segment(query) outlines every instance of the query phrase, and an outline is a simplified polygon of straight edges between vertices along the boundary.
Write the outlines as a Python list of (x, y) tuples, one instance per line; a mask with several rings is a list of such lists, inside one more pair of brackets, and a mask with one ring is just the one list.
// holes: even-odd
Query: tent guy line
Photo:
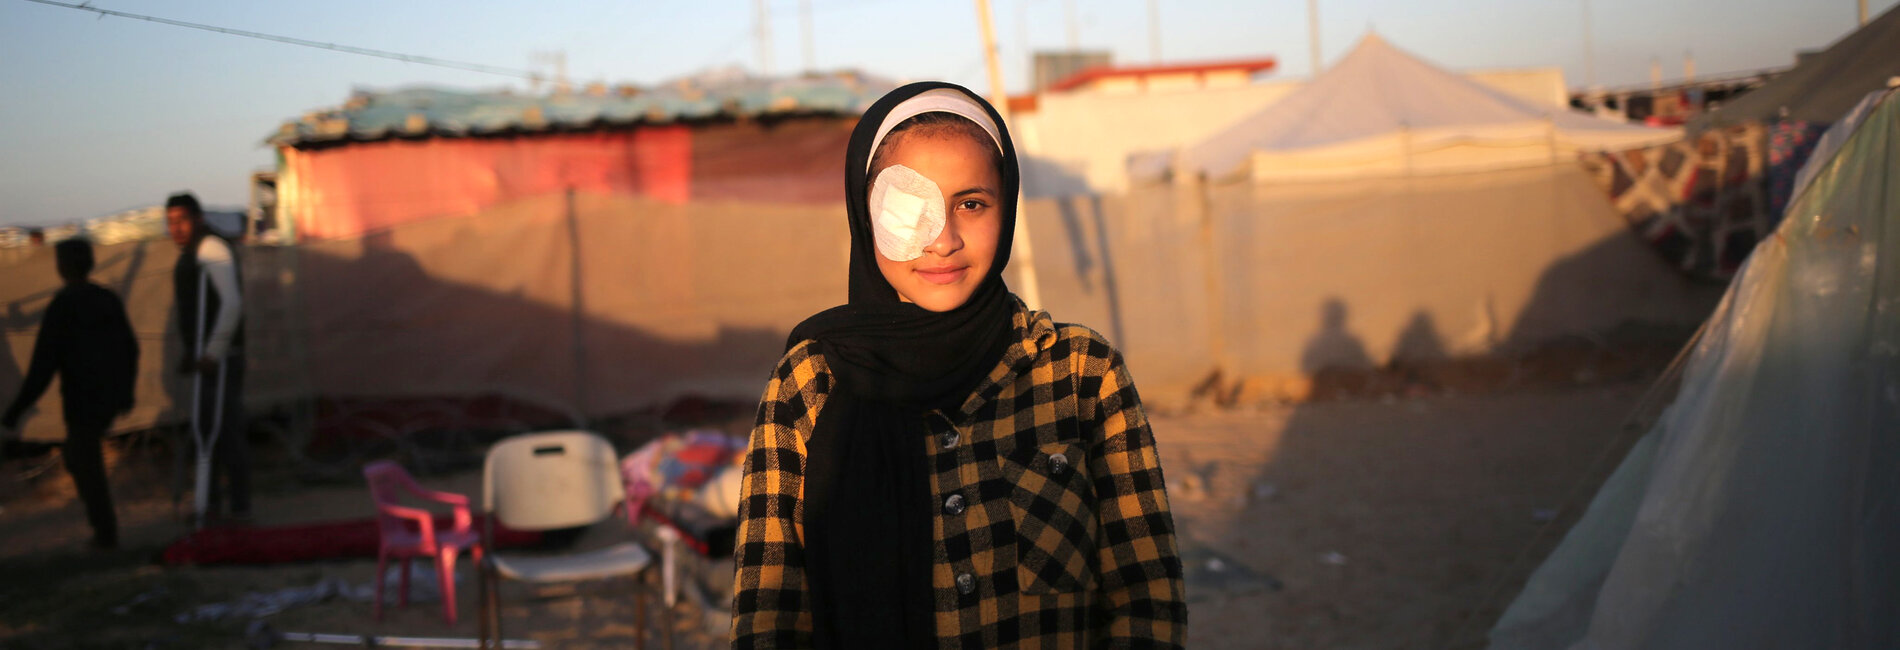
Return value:
[(87, 3), (75, 4), (46, 0), (24, 0), (34, 3), (95, 13), (100, 15), (132, 19), (244, 37), (346, 53), (502, 76), (516, 77), (533, 81), (544, 81), (543, 75), (535, 72), (504, 67), (345, 45), (177, 20), (92, 7)]

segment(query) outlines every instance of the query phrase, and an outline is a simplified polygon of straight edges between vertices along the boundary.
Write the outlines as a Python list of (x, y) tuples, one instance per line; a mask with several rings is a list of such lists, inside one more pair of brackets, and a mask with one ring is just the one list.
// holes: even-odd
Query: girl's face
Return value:
[(994, 144), (981, 142), (954, 131), (901, 133), (880, 161), (881, 168), (898, 163), (914, 170), (938, 185), (946, 201), (944, 230), (916, 259), (904, 262), (888, 260), (880, 254), (876, 256), (880, 272), (904, 301), (934, 312), (950, 311), (964, 304), (988, 275), (996, 253), (1002, 223), (999, 174), (994, 162)]

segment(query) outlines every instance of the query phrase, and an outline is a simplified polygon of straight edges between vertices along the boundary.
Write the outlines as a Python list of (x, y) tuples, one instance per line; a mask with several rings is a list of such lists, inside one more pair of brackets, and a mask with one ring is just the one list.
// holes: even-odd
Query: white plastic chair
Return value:
[[(484, 545), (492, 550), (494, 521), (515, 530), (541, 531), (589, 526), (610, 518), (625, 495), (615, 451), (604, 438), (587, 431), (558, 431), (517, 435), (496, 443), (487, 453), (483, 480)], [(502, 639), (498, 581), (503, 578), (539, 584), (570, 582), (625, 576), (637, 578), (654, 563), (651, 553), (635, 542), (625, 542), (610, 547), (556, 556), (512, 556), (490, 552), (482, 563), (480, 632), (483, 647), (490, 647), (488, 639)], [(635, 647), (643, 647), (647, 594), (635, 584)], [(665, 647), (672, 648), (670, 624), (662, 611)]]

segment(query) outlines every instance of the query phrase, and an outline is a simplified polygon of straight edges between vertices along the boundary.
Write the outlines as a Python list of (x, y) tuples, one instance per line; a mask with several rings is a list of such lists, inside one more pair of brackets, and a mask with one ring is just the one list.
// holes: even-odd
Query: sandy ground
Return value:
[[(1477, 648), (1487, 628), (1635, 437), (1618, 427), (1649, 384), (1641, 379), (1481, 394), (1350, 400), (1157, 415), (1154, 420), (1189, 568), (1191, 648)], [(126, 548), (97, 554), (82, 549), (89, 532), (61, 468), (22, 482), (29, 458), (6, 462), (0, 505), (0, 646), (12, 648), (123, 647), (137, 648), (244, 647), (244, 619), (182, 624), (175, 617), (197, 605), (232, 601), (249, 592), (309, 586), (331, 577), (362, 585), (374, 575), (374, 559), (265, 567), (162, 567), (151, 560), (185, 528), (172, 517), (167, 461), (160, 446), (117, 449), (113, 478)], [(561, 648), (630, 647), (636, 635), (629, 582), (537, 591), (511, 585), (504, 593), (507, 634)], [(462, 621), (447, 627), (436, 602), (419, 602), (373, 622), (369, 604), (341, 599), (286, 610), (265, 619), (278, 631), (474, 636), (474, 584), (465, 574), (460, 582)], [(359, 485), (306, 486), (267, 468), (259, 483), (259, 525), (368, 516), (367, 492)], [(704, 611), (687, 600), (671, 611), (678, 648), (722, 647), (722, 613)], [(467, 472), (423, 479), (431, 487), (478, 494), (479, 476)], [(721, 592), (730, 586), (730, 564), (704, 566), (705, 582)], [(596, 543), (621, 531), (606, 530), (581, 542)]]

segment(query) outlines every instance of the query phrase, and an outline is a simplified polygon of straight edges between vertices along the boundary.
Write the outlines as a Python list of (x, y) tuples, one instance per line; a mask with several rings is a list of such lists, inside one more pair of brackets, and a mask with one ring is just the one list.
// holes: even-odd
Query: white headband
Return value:
[[(918, 94), (902, 102), (889, 113), (880, 125), (870, 147), (871, 157), (875, 157), (878, 147), (889, 132), (904, 121), (921, 114), (932, 112), (942, 112), (954, 114), (970, 120), (986, 131), (997, 145), (999, 152), (1003, 150), (1001, 132), (984, 107), (963, 93), (951, 88), (936, 88)], [(871, 168), (871, 161), (867, 158), (866, 172)]]

